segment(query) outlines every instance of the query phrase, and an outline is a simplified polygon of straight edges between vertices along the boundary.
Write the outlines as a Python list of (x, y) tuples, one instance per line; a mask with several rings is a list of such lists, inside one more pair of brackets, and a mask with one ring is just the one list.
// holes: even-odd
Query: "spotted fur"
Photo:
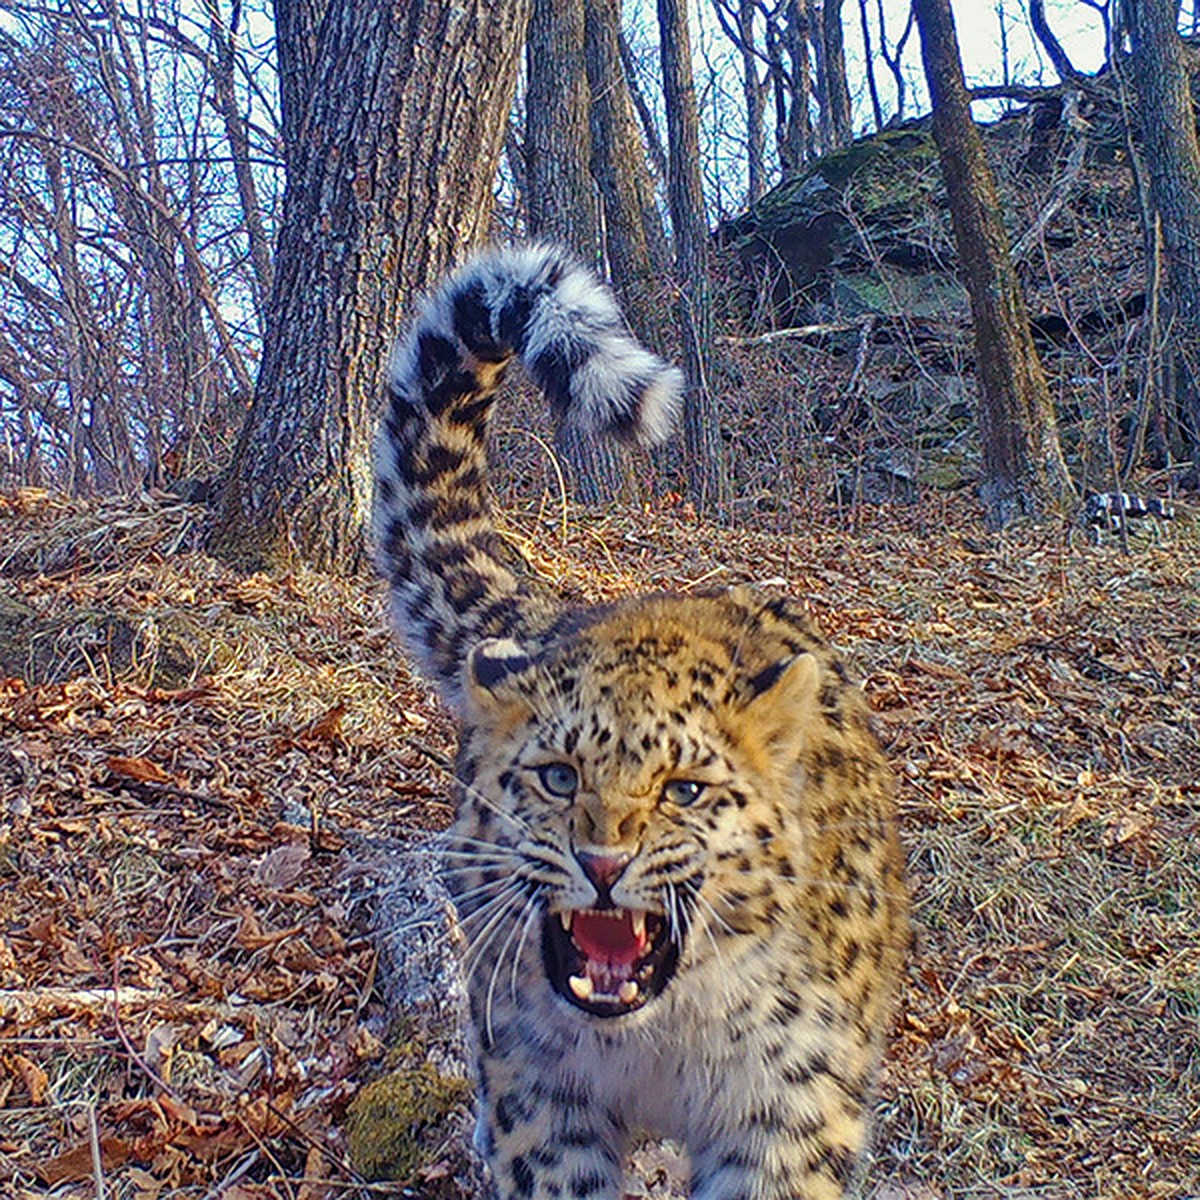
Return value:
[(519, 354), (571, 420), (638, 438), (659, 437), (679, 382), (671, 369), (631, 345), (602, 286), (554, 250), (499, 251), (465, 268), (429, 301), (397, 355), (391, 405), (380, 441), (376, 533), (400, 632), (461, 715), (456, 820), (446, 840), (446, 875), (465, 937), (464, 965), (479, 1046), (480, 1138), (504, 1197), (618, 1197), (622, 1165), (633, 1140), (646, 1133), (677, 1138), (689, 1151), (696, 1200), (825, 1200), (847, 1194), (867, 1139), (870, 1092), (906, 937), (906, 898), (887, 767), (872, 733), (865, 702), (838, 658), (794, 601), (750, 589), (691, 596), (649, 595), (594, 609), (567, 609), (512, 568), (488, 521), (482, 443), (485, 420), (505, 362)]

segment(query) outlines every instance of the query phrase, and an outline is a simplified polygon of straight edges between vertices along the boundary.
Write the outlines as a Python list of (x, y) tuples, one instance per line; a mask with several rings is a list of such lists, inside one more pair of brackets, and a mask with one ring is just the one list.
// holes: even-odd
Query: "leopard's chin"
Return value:
[(665, 917), (640, 909), (608, 908), (548, 911), (543, 920), (542, 947), (543, 964), (552, 987), (568, 1002), (592, 1016), (607, 1018), (625, 1016), (640, 1009), (668, 986), (678, 966), (680, 947), (670, 935)]

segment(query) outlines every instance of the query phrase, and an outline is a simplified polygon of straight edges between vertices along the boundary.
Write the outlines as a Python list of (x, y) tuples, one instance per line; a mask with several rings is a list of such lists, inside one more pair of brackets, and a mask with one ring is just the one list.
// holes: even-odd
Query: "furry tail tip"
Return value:
[(449, 335), (477, 359), (494, 360), (516, 354), (562, 421), (581, 430), (647, 445), (659, 444), (672, 434), (682, 402), (683, 374), (641, 345), (629, 334), (612, 290), (568, 252), (551, 244), (493, 249), (479, 255), (462, 266), (428, 302), (412, 333), (414, 343), (427, 333)]

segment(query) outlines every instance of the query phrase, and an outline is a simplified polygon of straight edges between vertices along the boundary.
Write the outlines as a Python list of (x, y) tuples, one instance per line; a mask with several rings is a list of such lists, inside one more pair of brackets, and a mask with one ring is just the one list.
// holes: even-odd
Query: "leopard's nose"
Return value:
[(589, 879), (597, 888), (602, 904), (610, 904), (609, 891), (626, 867), (632, 857), (630, 853), (616, 854), (598, 854), (576, 849), (575, 856)]

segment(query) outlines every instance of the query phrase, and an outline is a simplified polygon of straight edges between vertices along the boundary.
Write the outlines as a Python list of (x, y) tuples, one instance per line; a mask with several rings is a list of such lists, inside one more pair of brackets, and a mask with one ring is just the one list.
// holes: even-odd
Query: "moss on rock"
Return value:
[(473, 1090), (469, 1081), (461, 1076), (443, 1074), (427, 1057), (420, 1042), (403, 1043), (389, 1054), (389, 1072), (365, 1086), (348, 1106), (346, 1127), (351, 1160), (358, 1171), (371, 1181), (406, 1180), (434, 1161), (445, 1142), (452, 1119), (471, 1104)]

